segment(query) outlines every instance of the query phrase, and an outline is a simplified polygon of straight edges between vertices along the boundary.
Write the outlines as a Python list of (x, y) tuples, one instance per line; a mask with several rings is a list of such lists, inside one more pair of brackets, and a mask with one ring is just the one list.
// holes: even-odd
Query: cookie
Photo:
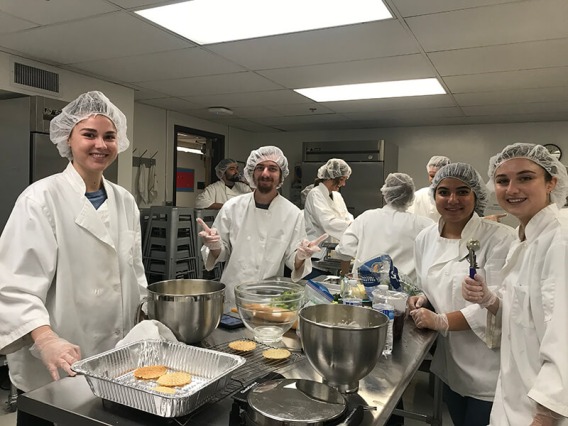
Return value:
[(281, 360), (286, 359), (291, 356), (291, 352), (286, 349), (280, 348), (273, 348), (271, 349), (265, 350), (262, 354), (264, 358), (271, 360)]
[(247, 340), (239, 340), (231, 342), (230, 342), (228, 346), (232, 349), (237, 351), (244, 352), (248, 352), (252, 351), (257, 348), (255, 347), (257, 346), (255, 342)]
[(133, 372), (134, 377), (145, 380), (156, 379), (162, 376), (167, 373), (167, 368), (162, 365), (149, 365), (151, 366), (146, 366), (138, 368)]
[(171, 387), (161, 386), (156, 386), (153, 390), (161, 393), (168, 394), (175, 394), (176, 390), (175, 389)]
[(181, 372), (174, 372), (172, 373), (168, 373), (162, 376), (157, 380), (157, 384), (161, 386), (173, 387), (186, 385), (190, 383), (192, 379), (191, 375), (189, 373)]

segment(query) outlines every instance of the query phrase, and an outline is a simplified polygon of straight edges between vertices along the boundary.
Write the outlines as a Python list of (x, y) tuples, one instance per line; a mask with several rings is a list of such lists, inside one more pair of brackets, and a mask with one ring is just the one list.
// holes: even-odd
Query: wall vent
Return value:
[(59, 74), (23, 64), (14, 61), (14, 82), (25, 86), (32, 87), (54, 93), (59, 93)]

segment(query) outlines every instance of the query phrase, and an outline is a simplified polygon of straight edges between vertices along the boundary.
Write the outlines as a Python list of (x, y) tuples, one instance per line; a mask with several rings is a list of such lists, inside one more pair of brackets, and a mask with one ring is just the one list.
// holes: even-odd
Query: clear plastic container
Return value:
[(345, 292), (345, 296), (342, 297), (343, 304), (347, 305), (358, 306), (362, 306), (362, 298), (358, 297), (359, 293), (358, 284), (357, 280), (353, 279), (348, 279), (346, 285), (349, 290)]
[(373, 309), (383, 313), (389, 318), (389, 322), (387, 330), (387, 335), (384, 348), (382, 354), (387, 356), (392, 354), (393, 342), (393, 330), (395, 314), (395, 310), (394, 306), (389, 299), (388, 292), (388, 285), (380, 284), (377, 289), (373, 291)]

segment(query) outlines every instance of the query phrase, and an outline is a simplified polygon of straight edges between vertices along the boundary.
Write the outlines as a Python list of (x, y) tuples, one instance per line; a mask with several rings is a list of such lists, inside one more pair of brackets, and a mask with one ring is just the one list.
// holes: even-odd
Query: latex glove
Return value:
[(537, 412), (530, 426), (553, 426), (557, 425), (558, 421), (564, 417), (555, 412), (537, 403)]
[(301, 241), (301, 242), (297, 248), (296, 255), (297, 260), (302, 261), (309, 259), (317, 252), (321, 251), (321, 249), (318, 245), (330, 236), (325, 233), (313, 241), (309, 241), (305, 239)]
[(462, 295), (465, 300), (470, 302), (479, 304), (481, 307), (486, 308), (494, 304), (497, 299), (497, 295), (489, 289), (483, 276), (479, 274), (475, 274), (474, 279), (466, 277), (462, 285)]
[(449, 326), (446, 314), (438, 314), (432, 311), (425, 308), (419, 308), (410, 312), (410, 314), (418, 328), (425, 328), (438, 331), (446, 337)]
[(60, 380), (58, 368), (62, 369), (70, 376), (74, 376), (77, 374), (70, 368), (73, 363), (81, 359), (81, 355), (79, 346), (70, 343), (66, 340), (59, 337), (53, 330), (49, 330), (36, 337), (34, 344), (29, 351), (37, 358), (41, 359), (44, 364), (47, 368), (53, 380)]
[(203, 244), (211, 250), (221, 250), (222, 246), (221, 238), (216, 228), (209, 228), (208, 226), (201, 218), (197, 218), (197, 222), (203, 230), (199, 232), (199, 236), (201, 237)]
[(407, 301), (407, 305), (410, 311), (423, 307), (427, 305), (428, 301), (427, 297), (425, 295), (421, 294), (421, 295), (414, 296), (410, 296)]

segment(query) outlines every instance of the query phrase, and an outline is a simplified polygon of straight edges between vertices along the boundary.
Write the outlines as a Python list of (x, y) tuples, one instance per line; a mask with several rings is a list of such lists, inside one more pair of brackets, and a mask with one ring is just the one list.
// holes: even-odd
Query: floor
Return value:
[[(404, 394), (403, 399), (405, 405), (405, 409), (422, 413), (427, 414), (431, 413), (432, 397), (429, 393), (428, 378), (428, 373), (422, 372), (418, 372), (412, 380)], [(16, 413), (7, 413), (8, 387), (9, 383), (7, 379), (7, 371), (6, 367), (0, 367), (0, 426), (16, 426)], [(423, 426), (427, 423), (409, 419), (405, 419), (405, 426)], [(443, 425), (452, 425), (447, 409), (444, 406), (443, 421)]]

